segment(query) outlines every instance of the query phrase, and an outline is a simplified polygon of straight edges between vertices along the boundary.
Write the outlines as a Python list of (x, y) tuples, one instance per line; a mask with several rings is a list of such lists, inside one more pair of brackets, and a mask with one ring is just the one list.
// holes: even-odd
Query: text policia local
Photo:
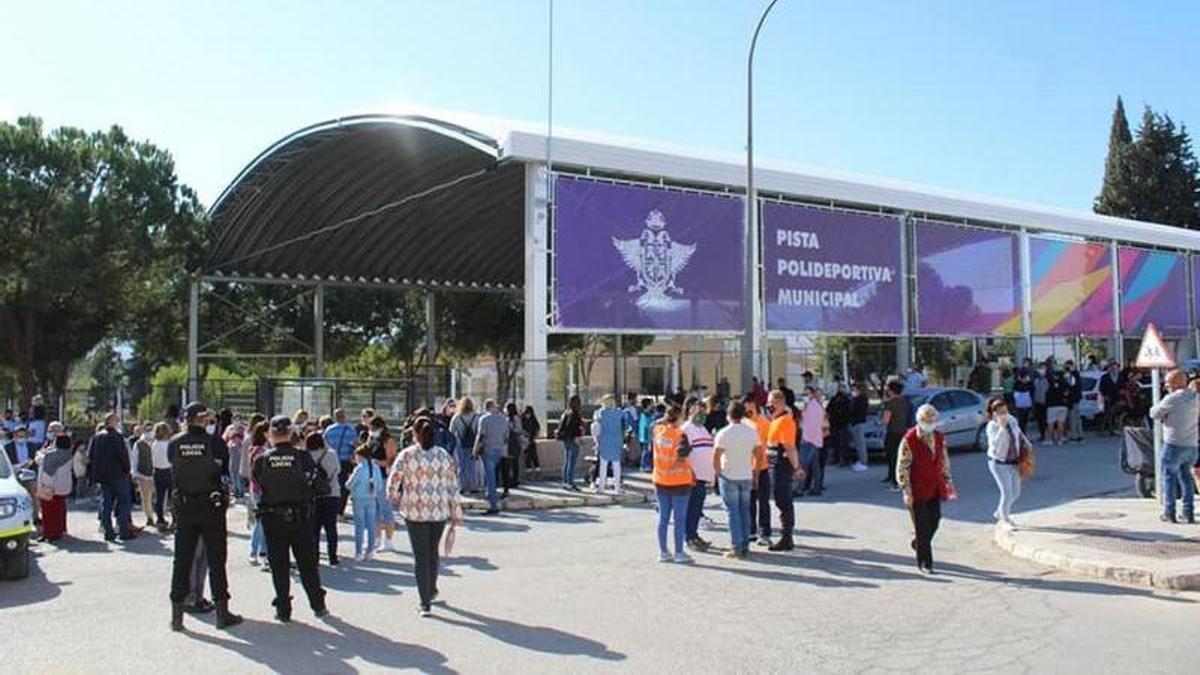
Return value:
[[(874, 285), (878, 283), (894, 283), (895, 270), (888, 266), (858, 264), (828, 261), (799, 260), (780, 257), (776, 262), (776, 277), (820, 279), (857, 283), (847, 290), (791, 288), (778, 288), (777, 304), (787, 306), (808, 306), (838, 308), (849, 308), (862, 307), (873, 294)], [(821, 247), (817, 233), (808, 231), (779, 229), (776, 234), (776, 247), (819, 251)]]

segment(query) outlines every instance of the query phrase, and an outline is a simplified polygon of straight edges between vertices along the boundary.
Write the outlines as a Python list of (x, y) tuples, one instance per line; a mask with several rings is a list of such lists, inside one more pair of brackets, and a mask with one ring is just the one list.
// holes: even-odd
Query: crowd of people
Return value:
[[(150, 528), (175, 539), (176, 559), (172, 582), (172, 627), (181, 630), (183, 614), (216, 611), (220, 628), (242, 621), (228, 609), (225, 509), (236, 500), (245, 502), (249, 562), (272, 573), (277, 619), (291, 619), (290, 564), (296, 564), (314, 614), (328, 614), (319, 573), (322, 539), (326, 565), (340, 565), (339, 522), (352, 521), (355, 562), (394, 550), (397, 515), (403, 519), (415, 558), (420, 613), (427, 616), (437, 595), (438, 550), (451, 547), (463, 515), (462, 496), (481, 494), (493, 516), (522, 476), (540, 478), (539, 438), (546, 432), (532, 407), (486, 399), (478, 412), (470, 396), (415, 411), (397, 427), (367, 408), (352, 422), (344, 409), (316, 419), (302, 409), (289, 416), (239, 418), (228, 410), (213, 412), (199, 404), (126, 427), (114, 411), (85, 442), (45, 414), (39, 403), (19, 416), (5, 415), (5, 450), (15, 467), (37, 469), (37, 479), (27, 487), (37, 497), (40, 540), (54, 542), (66, 536), (67, 498), (99, 495), (99, 527), (107, 541), (132, 541)], [(781, 377), (770, 392), (758, 380), (745, 396), (717, 395), (656, 399), (629, 393), (622, 406), (614, 395), (604, 396), (589, 417), (579, 396), (571, 396), (552, 434), (562, 444), (562, 487), (620, 495), (627, 471), (647, 471), (654, 485), (659, 562), (685, 564), (714, 545), (700, 534), (708, 492), (719, 495), (729, 522), (728, 558), (748, 558), (753, 544), (777, 553), (795, 548), (795, 498), (821, 496), (827, 465), (866, 472), (868, 459), (864, 433), (870, 411), (868, 383), (833, 380), (830, 395), (805, 372), (799, 394)], [(1079, 439), (1080, 374), (1069, 360), (1060, 367), (1051, 360), (1003, 372), (1002, 389), (987, 400), (987, 462), (1000, 494), (995, 514), (998, 527), (1014, 530), (1013, 507), (1033, 467), (1033, 425), (1046, 445)], [(914, 553), (919, 570), (934, 573), (932, 541), (941, 517), (941, 503), (957, 498), (945, 436), (938, 428), (940, 412), (927, 403), (914, 409), (905, 392), (928, 386), (918, 366), (884, 383), (881, 415), (886, 463), (884, 482), (899, 494), (912, 519)], [(1197, 466), (1199, 397), (1181, 372), (1166, 378), (1171, 395), (1144, 413), (1167, 426), (1164, 468), (1169, 478), (1163, 520), (1195, 522), (1187, 469)], [(1111, 363), (1100, 378), (1101, 396), (1118, 400), (1105, 411), (1140, 412), (1139, 374)], [(594, 438), (596, 455), (580, 485), (581, 438)], [(145, 526), (135, 526), (134, 504), (139, 504)], [(1175, 514), (1174, 497), (1181, 496), (1182, 512)], [(205, 599), (206, 576), (214, 601)]]

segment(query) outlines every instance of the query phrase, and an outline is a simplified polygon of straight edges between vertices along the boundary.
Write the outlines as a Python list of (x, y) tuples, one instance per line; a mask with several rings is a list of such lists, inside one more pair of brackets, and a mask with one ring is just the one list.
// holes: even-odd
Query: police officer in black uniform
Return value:
[(276, 595), (273, 605), (276, 609), (276, 620), (290, 622), (291, 611), (289, 551), (293, 554), (310, 606), (318, 618), (326, 616), (325, 592), (321, 586), (317, 562), (318, 553), (313, 533), (312, 520), (314, 512), (315, 484), (318, 480), (317, 466), (307, 451), (292, 446), (292, 421), (286, 416), (276, 416), (270, 421), (269, 432), (272, 449), (256, 458), (251, 472), (261, 489), (258, 512), (262, 523), (268, 551), (268, 559)]
[(175, 533), (175, 544), (171, 590), (172, 613), (171, 628), (175, 631), (183, 630), (184, 602), (189, 593), (191, 584), (190, 576), (198, 540), (203, 539), (209, 571), (210, 584), (216, 608), (216, 626), (222, 629), (242, 623), (242, 617), (230, 612), (228, 606), (229, 597), (226, 570), (227, 543), (226, 510), (229, 505), (229, 494), (223, 482), (229, 461), (227, 448), (204, 430), (208, 410), (203, 404), (191, 403), (185, 410), (187, 429), (173, 438), (168, 444), (168, 457), (171, 463)]

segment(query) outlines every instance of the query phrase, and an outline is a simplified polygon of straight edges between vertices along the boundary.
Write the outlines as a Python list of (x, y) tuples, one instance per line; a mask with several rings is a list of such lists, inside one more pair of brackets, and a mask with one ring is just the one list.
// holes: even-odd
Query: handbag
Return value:
[(1036, 470), (1036, 458), (1034, 454), (1032, 445), (1022, 432), (1021, 441), (1021, 447), (1019, 453), (1017, 469), (1019, 474), (1022, 479), (1028, 479), (1032, 477)]
[(50, 501), (54, 499), (55, 495), (53, 480), (53, 476), (49, 474), (43, 469), (39, 474), (36, 484), (35, 495), (39, 500), (46, 501)]
[(1014, 391), (1013, 394), (1015, 407), (1020, 408), (1029, 408), (1033, 407), (1032, 395), (1027, 391)]

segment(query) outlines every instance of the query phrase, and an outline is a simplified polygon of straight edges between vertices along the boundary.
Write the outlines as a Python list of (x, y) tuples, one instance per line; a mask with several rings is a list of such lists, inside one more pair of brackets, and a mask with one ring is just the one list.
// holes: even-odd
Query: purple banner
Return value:
[(1187, 277), (1184, 255), (1165, 251), (1156, 251), (1122, 246), (1118, 248), (1122, 331), (1132, 337), (1140, 335), (1152, 321), (1163, 335), (1177, 336), (1186, 335), (1188, 331), (1187, 292)]
[(556, 181), (555, 256), (556, 326), (563, 328), (607, 330), (741, 331), (742, 325), (744, 200), (736, 198), (637, 186), (619, 185), (559, 175)]
[(1021, 331), (1020, 257), (1017, 237), (1007, 232), (969, 228), (922, 221), (915, 229), (917, 268), (917, 331), (922, 334), (945, 335), (1019, 335)]
[(866, 333), (899, 334), (903, 331), (900, 224), (897, 218), (812, 207), (767, 202), (762, 205), (764, 257), (764, 285), (767, 329), (777, 331), (809, 331), (831, 333)]

